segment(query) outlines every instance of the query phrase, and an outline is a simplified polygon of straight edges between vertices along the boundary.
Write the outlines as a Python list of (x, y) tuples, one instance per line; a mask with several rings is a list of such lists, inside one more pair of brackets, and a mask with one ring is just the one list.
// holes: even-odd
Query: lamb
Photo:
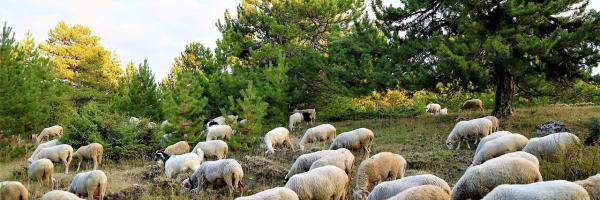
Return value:
[(293, 146), (289, 137), (289, 130), (283, 127), (278, 127), (266, 133), (263, 139), (263, 143), (264, 143), (266, 149), (265, 154), (273, 154), (275, 150), (274, 146), (285, 144), (289, 145), (292, 149), (293, 151)]
[(456, 124), (448, 136), (446, 142), (446, 146), (450, 149), (454, 149), (456, 144), (456, 149), (457, 151), (460, 147), (461, 142), (464, 140), (467, 145), (467, 149), (468, 147), (470, 150), (469, 139), (472, 138), (476, 138), (480, 136), (481, 129), (478, 123), (475, 121), (469, 120), (471, 121), (461, 121)]
[(58, 190), (54, 190), (44, 194), (41, 198), (41, 200), (85, 200), (78, 197), (78, 196), (72, 193), (65, 191)]
[(316, 117), (316, 110), (314, 109), (305, 109), (301, 110), (295, 109), (292, 111), (295, 113), (301, 113), (303, 116), (303, 121), (311, 122), (310, 123), (311, 125), (314, 120), (315, 122)]
[(27, 200), (29, 194), (27, 189), (24, 185), (17, 181), (2, 181), (4, 182), (0, 182), (0, 199), (5, 200)]
[(517, 157), (525, 159), (531, 162), (535, 165), (539, 167), (539, 160), (533, 155), (529, 153), (521, 151), (515, 151), (517, 152), (513, 152), (502, 155), (496, 158), (516, 157)]
[(566, 152), (568, 149), (577, 147), (581, 144), (580, 140), (576, 135), (566, 132), (561, 132), (548, 135), (543, 137), (537, 138), (531, 138), (528, 143), (523, 149), (523, 151), (530, 153), (541, 159), (552, 160), (558, 159), (559, 155)]
[(59, 137), (62, 137), (63, 133), (63, 127), (59, 126), (60, 125), (55, 125), (55, 126), (44, 128), (40, 134), (39, 133), (36, 139), (37, 143), (40, 143), (43, 139), (47, 139)]
[(484, 111), (483, 104), (482, 100), (478, 99), (473, 99), (465, 101), (459, 110), (459, 112), (463, 110), (470, 109), (477, 109), (483, 112)]
[(181, 187), (191, 189), (193, 188), (204, 189), (206, 184), (211, 184), (212, 187), (222, 185), (224, 181), (229, 189), (229, 193), (230, 199), (233, 199), (234, 193), (237, 189), (240, 189), (240, 196), (243, 196), (243, 189), (244, 185), (242, 180), (244, 175), (242, 167), (236, 160), (232, 159), (221, 159), (223, 160), (211, 161), (206, 161), (197, 169), (194, 172), (190, 177), (181, 182)]
[(300, 113), (296, 112), (289, 116), (289, 130), (294, 131), (297, 124), (301, 123), (303, 120), (303, 115)]
[(600, 174), (596, 175), (592, 176), (584, 180), (577, 181), (573, 182), (583, 187), (587, 192), (591, 200), (600, 200)]
[(207, 132), (206, 141), (209, 141), (218, 139), (222, 139), (226, 140), (230, 138), (233, 133), (233, 129), (228, 125), (213, 125), (209, 127)]
[(528, 184), (504, 184), (495, 188), (482, 199), (485, 200), (505, 200), (520, 199), (543, 200), (589, 200), (590, 197), (585, 189), (579, 185), (565, 180), (553, 180), (555, 181), (540, 182)]
[(70, 145), (64, 144), (59, 145), (45, 148), (40, 150), (33, 158), (29, 163), (30, 165), (33, 161), (44, 158), (51, 160), (53, 162), (62, 162), (65, 166), (65, 174), (68, 174), (69, 165), (72, 160), (73, 153), (73, 149)]
[(180, 141), (176, 143), (165, 148), (164, 152), (170, 155), (178, 155), (190, 152), (190, 148), (189, 144), (185, 141)]
[(530, 161), (519, 157), (506, 157), (502, 158), (496, 158), (489, 160), (483, 164), (469, 167), (455, 185), (450, 196), (453, 200), (464, 199), (479, 199), (483, 197), (497, 186), (504, 184), (526, 184), (543, 181), (542, 177), (539, 170), (539, 167)]
[(75, 171), (79, 171), (81, 163), (84, 159), (91, 159), (93, 162), (93, 170), (97, 170), (102, 161), (103, 155), (104, 150), (102, 145), (98, 143), (91, 143), (91, 144), (84, 146), (80, 147), (73, 155), (74, 158), (78, 159), (78, 163), (77, 170)]
[(441, 106), (440, 104), (430, 103), (425, 107), (425, 112), (431, 115), (437, 115), (441, 110)]
[(320, 151), (314, 152), (306, 154), (300, 155), (295, 161), (285, 177), (285, 182), (287, 182), (293, 175), (301, 173), (308, 171), (314, 162), (319, 159), (334, 151), (335, 150), (322, 150)]
[(333, 166), (324, 166), (299, 174), (293, 175), (285, 185), (285, 187), (295, 191), (299, 198), (300, 199), (330, 199), (339, 200), (346, 199), (346, 190), (349, 183), (348, 177), (344, 171), (337, 167)]
[(472, 166), (474, 165), (478, 165), (488, 160), (502, 155), (508, 153), (512, 152), (519, 151), (528, 144), (528, 140), (525, 136), (518, 134), (511, 134), (502, 136), (484, 144), (482, 148), (475, 154), (472, 162)]
[(407, 189), (397, 195), (390, 198), (387, 200), (422, 200), (426, 199), (429, 200), (450, 200), (450, 195), (447, 191), (440, 187), (432, 185), (421, 185), (423, 186), (418, 186)]
[(205, 159), (213, 159), (217, 160), (226, 158), (227, 156), (228, 151), (228, 147), (227, 143), (221, 140), (214, 140), (210, 141), (202, 142), (197, 143), (192, 152), (196, 153), (198, 150), (202, 151), (202, 155), (203, 153)]
[(330, 146), (330, 150), (335, 150), (339, 148), (345, 148), (351, 150), (357, 150), (362, 149), (364, 150), (364, 154), (363, 158), (368, 158), (371, 150), (372, 142), (374, 138), (374, 134), (371, 130), (364, 128), (360, 128), (351, 131), (342, 133), (337, 136)]
[(304, 150), (304, 146), (308, 143), (319, 141), (326, 141), (333, 142), (336, 136), (336, 129), (333, 125), (329, 124), (324, 124), (308, 129), (307, 129), (299, 144), (301, 150)]
[[(369, 200), (385, 200), (394, 196), (410, 188), (425, 185), (431, 185), (439, 187), (443, 189), (446, 193), (450, 194), (450, 188), (447, 182), (440, 178), (434, 175), (428, 174), (418, 175), (405, 177), (401, 179), (390, 181), (383, 182), (377, 185), (373, 190), (366, 198)], [(363, 197), (360, 199), (364, 199), (364, 195)]]
[(80, 196), (86, 196), (91, 199), (94, 199), (94, 197), (99, 197), (100, 200), (103, 200), (107, 189), (108, 184), (108, 180), (106, 175), (103, 171), (99, 170), (94, 170), (92, 171), (80, 173), (73, 177), (71, 184), (69, 185), (68, 192), (70, 192)]
[(61, 144), (58, 139), (54, 139), (38, 145), (37, 147), (28, 160), (30, 164), (32, 162), (36, 154), (38, 154), (40, 150), (49, 147), (56, 146)]
[(194, 171), (199, 168), (200, 164), (203, 160), (203, 155), (200, 156), (195, 152), (178, 155), (174, 155), (172, 156), (160, 150), (155, 153), (155, 159), (159, 160), (164, 162), (164, 171), (165, 175), (168, 179), (175, 178), (180, 173), (190, 170)]
[(310, 170), (325, 166), (335, 166), (345, 171), (349, 178), (350, 179), (351, 179), (351, 175), (352, 169), (354, 162), (355, 159), (353, 153), (348, 150), (344, 148), (340, 148), (328, 154), (317, 160), (311, 165)]
[(499, 119), (494, 116), (487, 116), (483, 118), (490, 120), (493, 124), (492, 132), (494, 132), (499, 131), (499, 127), (500, 123)]
[(393, 180), (404, 177), (406, 169), (407, 163), (405, 159), (400, 155), (389, 152), (382, 152), (362, 161), (358, 169), (357, 176), (357, 183), (355, 188), (353, 192), (354, 199), (364, 199), (373, 188), (379, 183), (383, 181), (388, 181)]
[(45, 159), (39, 159), (32, 162), (28, 167), (28, 184), (29, 186), (31, 180), (36, 180), (40, 181), (42, 185), (45, 180), (52, 189), (54, 185), (54, 180), (53, 176), (54, 172), (54, 166), (52, 162), (48, 159), (43, 158)]
[(297, 194), (292, 190), (284, 187), (274, 187), (276, 188), (269, 189), (255, 194), (250, 196), (236, 198), (235, 200), (299, 200), (299, 198)]
[(476, 150), (474, 154), (475, 154), (482, 148), (484, 144), (497, 138), (503, 136), (512, 134), (511, 132), (507, 131), (496, 131), (498, 132), (494, 132), (489, 135), (482, 138), (479, 142)]

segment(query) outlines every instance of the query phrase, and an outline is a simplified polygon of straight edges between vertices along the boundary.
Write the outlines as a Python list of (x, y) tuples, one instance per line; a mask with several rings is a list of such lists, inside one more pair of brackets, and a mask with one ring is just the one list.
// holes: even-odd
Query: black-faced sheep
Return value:
[(586, 190), (579, 185), (568, 181), (560, 180), (553, 181), (550, 181), (527, 184), (504, 184), (495, 188), (482, 199), (485, 200), (508, 200), (519, 199), (542, 200), (589, 200), (590, 198)]
[(72, 161), (73, 155), (73, 149), (70, 145), (62, 144), (63, 145), (58, 145), (41, 149), (33, 158), (31, 162), (30, 163), (36, 160), (44, 158), (51, 160), (53, 162), (60, 162), (64, 164), (65, 166), (65, 174), (68, 174), (70, 162)]
[(407, 189), (397, 195), (390, 198), (387, 200), (450, 200), (450, 195), (447, 191), (440, 187), (432, 185), (421, 185), (423, 186), (418, 186)]
[(544, 159), (548, 161), (552, 161), (558, 159), (558, 155), (559, 156), (564, 153), (570, 153), (566, 151), (573, 148), (575, 148), (581, 144), (580, 140), (576, 135), (566, 132), (564, 132), (551, 134), (540, 138), (531, 138), (528, 143), (523, 149), (523, 151), (530, 153), (536, 156), (541, 159)]
[(40, 143), (42, 140), (47, 139), (53, 138), (60, 137), (63, 135), (63, 127), (59, 126), (60, 125), (55, 125), (55, 126), (44, 128), (40, 134), (39, 133), (36, 139), (37, 143)]
[(214, 188), (217, 186), (222, 186), (224, 183), (228, 187), (230, 199), (233, 199), (235, 191), (239, 189), (240, 191), (240, 196), (243, 196), (243, 186), (244, 188), (243, 179), (244, 173), (242, 167), (236, 160), (232, 159), (221, 159), (223, 160), (209, 161), (204, 162), (198, 169), (197, 168), (194, 172), (190, 177), (181, 182), (181, 187), (190, 189), (194, 188), (203, 189), (210, 185)]
[(331, 199), (338, 200), (345, 199), (348, 184), (349, 186), (349, 179), (345, 172), (339, 168), (334, 166), (325, 166), (292, 176), (285, 185), (285, 187), (295, 191), (299, 198), (300, 199)]
[(195, 153), (199, 150), (198, 149), (202, 151), (205, 159), (211, 159), (216, 160), (223, 159), (227, 157), (228, 150), (228, 146), (227, 143), (221, 140), (210, 140), (212, 141), (201, 142), (197, 143), (192, 152)]
[(285, 181), (286, 183), (289, 179), (289, 178), (296, 174), (302, 173), (308, 171), (313, 163), (317, 160), (321, 158), (334, 151), (335, 150), (322, 150), (320, 151), (314, 152), (301, 155), (297, 158), (293, 164), (285, 177)]
[(299, 200), (299, 198), (297, 194), (292, 190), (284, 187), (276, 187), (271, 189), (270, 189), (254, 194), (254, 195), (236, 198), (235, 200)]
[(358, 150), (362, 149), (364, 152), (363, 158), (367, 158), (369, 155), (374, 137), (374, 133), (370, 130), (365, 128), (360, 128), (351, 131), (342, 133), (337, 136), (330, 146), (330, 150), (335, 150), (339, 148), (345, 148), (351, 150)]
[(382, 152), (362, 161), (358, 169), (356, 186), (353, 192), (354, 199), (365, 199), (375, 186), (379, 183), (385, 181), (389, 181), (404, 177), (404, 174), (406, 170), (407, 163), (405, 159), (400, 155), (389, 152)]
[(308, 129), (307, 129), (299, 144), (301, 150), (304, 150), (305, 144), (320, 141), (326, 141), (333, 142), (336, 136), (336, 129), (333, 125), (329, 124), (324, 124)]
[(80, 173), (73, 177), (71, 184), (69, 186), (68, 191), (77, 195), (87, 197), (94, 200), (94, 197), (99, 197), (100, 200), (104, 199), (104, 198), (108, 184), (108, 179), (106, 175), (103, 171), (99, 170), (94, 170), (92, 171)]
[(17, 181), (2, 181), (4, 182), (0, 182), (0, 199), (5, 200), (27, 200), (29, 195), (27, 188), (24, 185)]
[(74, 153), (73, 157), (77, 159), (78, 159), (77, 171), (79, 171), (81, 164), (84, 159), (88, 159), (93, 161), (93, 170), (97, 170), (102, 161), (104, 151), (102, 145), (98, 143), (91, 143), (91, 144), (84, 146), (81, 147)]
[(450, 193), (450, 188), (446, 181), (434, 175), (428, 174), (418, 175), (405, 177), (401, 179), (390, 181), (383, 182), (377, 185), (368, 195), (367, 200), (385, 200), (394, 196), (410, 188), (425, 185), (432, 185), (437, 186), (441, 188), (448, 193)]
[(312, 124), (312, 122), (316, 120), (316, 110), (314, 109), (305, 109), (301, 110), (295, 109), (292, 111), (295, 113), (301, 113), (303, 116), (303, 121), (311, 122), (309, 123)]
[(285, 144), (291, 147), (293, 151), (293, 146), (289, 137), (289, 130), (283, 127), (278, 127), (266, 133), (263, 139), (263, 145), (264, 143), (266, 149), (265, 154), (273, 154), (275, 150), (274, 147), (276, 146)]

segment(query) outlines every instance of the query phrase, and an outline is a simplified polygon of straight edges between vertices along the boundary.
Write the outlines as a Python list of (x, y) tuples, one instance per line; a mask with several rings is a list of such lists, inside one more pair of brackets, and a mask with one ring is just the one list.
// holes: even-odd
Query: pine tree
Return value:
[(130, 104), (126, 108), (131, 116), (146, 117), (151, 119), (157, 121), (162, 119), (162, 112), (160, 107), (158, 91), (157, 90), (157, 85), (155, 81), (154, 76), (149, 68), (147, 60), (144, 60), (139, 66), (136, 71), (132, 73), (134, 75), (130, 79), (127, 85), (123, 86), (127, 88), (127, 94)]
[(259, 94), (257, 90), (254, 86), (252, 82), (250, 82), (247, 87), (247, 88), (243, 90), (241, 95), (242, 97), (236, 100), (238, 107), (240, 110), (240, 117), (249, 121), (244, 125), (244, 132), (245, 132), (251, 135), (255, 135), (260, 134), (264, 131), (262, 126), (264, 118), (266, 115), (269, 104), (263, 101), (263, 98)]

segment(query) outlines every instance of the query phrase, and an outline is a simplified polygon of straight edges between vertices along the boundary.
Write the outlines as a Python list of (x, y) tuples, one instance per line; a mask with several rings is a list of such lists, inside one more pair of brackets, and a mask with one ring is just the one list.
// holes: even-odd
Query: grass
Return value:
[[(407, 175), (430, 173), (439, 176), (452, 185), (459, 179), (471, 161), (474, 151), (462, 147), (458, 150), (448, 150), (443, 143), (455, 122), (456, 113), (444, 116), (423, 116), (400, 118), (388, 118), (332, 122), (339, 133), (362, 127), (374, 130), (375, 138), (371, 155), (385, 151), (397, 153), (405, 157), (408, 162)], [(189, 193), (181, 193), (177, 180), (166, 180), (151, 160), (142, 158), (135, 160), (107, 161), (101, 167), (109, 177), (108, 199), (224, 199), (228, 194), (226, 189), (199, 191), (194, 190)], [(249, 195), (270, 188), (284, 185), (283, 178), (296, 157), (308, 151), (302, 152), (286, 148), (278, 148), (274, 156), (263, 157), (264, 150), (260, 145), (241, 151), (231, 151), (228, 157), (237, 159), (242, 165), (245, 171), (244, 181), (246, 185), (244, 194)], [(536, 137), (535, 126), (547, 120), (562, 120), (572, 132), (584, 140), (588, 134), (584, 124), (590, 117), (600, 117), (600, 107), (574, 107), (554, 106), (517, 109), (513, 117), (501, 122), (501, 129), (522, 134), (530, 138)], [(560, 162), (552, 163), (542, 161), (540, 169), (545, 180), (553, 180), (557, 179), (574, 180), (583, 179), (600, 172), (600, 147), (580, 147), (574, 156), (563, 156)], [(25, 157), (0, 163), (0, 173), (0, 180), (18, 180), (26, 183)], [(59, 181), (58, 189), (66, 189), (74, 173), (64, 175), (62, 165), (57, 163), (56, 176)], [(32, 182), (29, 189), (34, 199), (38, 198), (47, 190)], [(300, 130), (292, 132), (293, 141), (297, 145), (301, 136), (310, 125), (303, 124)], [(307, 146), (307, 149), (319, 150), (327, 148), (328, 144), (322, 142)], [(355, 174), (362, 157), (361, 153), (355, 152), (356, 160), (353, 174)], [(483, 113), (471, 112), (460, 115), (471, 118), (483, 116)], [(183, 179), (186, 175), (180, 175), (178, 179)], [(72, 163), (72, 172), (76, 166)]]

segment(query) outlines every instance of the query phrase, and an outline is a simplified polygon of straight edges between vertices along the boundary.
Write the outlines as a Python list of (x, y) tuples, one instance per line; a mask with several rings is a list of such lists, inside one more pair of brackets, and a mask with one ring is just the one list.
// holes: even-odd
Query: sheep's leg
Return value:
[(456, 150), (459, 150), (461, 142), (462, 142), (462, 140), (458, 140), (460, 141), (458, 142)]
[(470, 149), (470, 145), (469, 145), (468, 141), (464, 142), (466, 143), (468, 149)]
[(76, 171), (78, 172), (80, 170), (81, 162), (82, 164), (82, 159), (79, 159), (78, 164)]
[(98, 165), (98, 161), (97, 156), (93, 156), (93, 170), (97, 170)]

